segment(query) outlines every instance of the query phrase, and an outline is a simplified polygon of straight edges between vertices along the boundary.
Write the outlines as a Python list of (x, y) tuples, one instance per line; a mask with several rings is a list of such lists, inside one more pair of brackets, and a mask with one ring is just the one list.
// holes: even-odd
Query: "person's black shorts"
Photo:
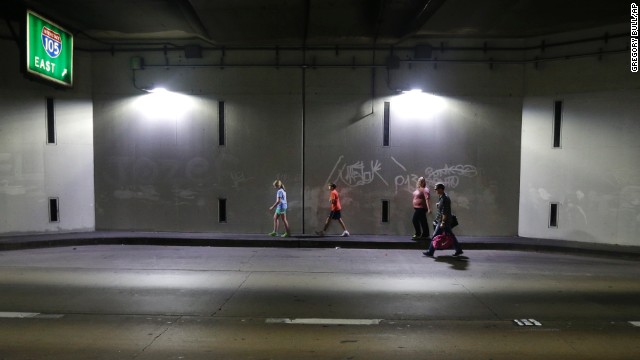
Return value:
[(341, 211), (331, 211), (329, 215), (329, 218), (332, 219), (337, 220), (341, 219)]

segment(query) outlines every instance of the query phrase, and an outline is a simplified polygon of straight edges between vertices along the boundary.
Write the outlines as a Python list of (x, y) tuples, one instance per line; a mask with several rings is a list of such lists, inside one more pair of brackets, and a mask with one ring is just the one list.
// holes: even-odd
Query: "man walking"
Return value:
[[(434, 222), (434, 229), (433, 238), (441, 234), (450, 234), (453, 238), (453, 243), (455, 251), (454, 256), (458, 256), (463, 254), (462, 249), (457, 239), (451, 229), (452, 212), (451, 211), (451, 201), (449, 197), (445, 192), (445, 187), (443, 183), (437, 183), (434, 188), (439, 197), (437, 205), (437, 212), (436, 219)], [(422, 253), (426, 256), (433, 257), (434, 255), (435, 249), (432, 242), (430, 242), (428, 251)]]

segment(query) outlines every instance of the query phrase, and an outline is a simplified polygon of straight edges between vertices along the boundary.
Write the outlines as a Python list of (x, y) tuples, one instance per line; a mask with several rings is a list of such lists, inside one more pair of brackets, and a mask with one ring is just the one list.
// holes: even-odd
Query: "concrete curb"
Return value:
[[(412, 241), (409, 236), (365, 235), (358, 235), (349, 237), (300, 235), (284, 238), (258, 234), (179, 233), (175, 232), (96, 232), (17, 235), (0, 237), (0, 251), (43, 248), (100, 245), (136, 245), (181, 246), (234, 247), (312, 248), (379, 249), (412, 250), (426, 250), (427, 241)], [(471, 237), (459, 236), (458, 238), (465, 250), (495, 250), (548, 252), (634, 259), (640, 260), (640, 247), (590, 243), (570, 241), (513, 237)]]

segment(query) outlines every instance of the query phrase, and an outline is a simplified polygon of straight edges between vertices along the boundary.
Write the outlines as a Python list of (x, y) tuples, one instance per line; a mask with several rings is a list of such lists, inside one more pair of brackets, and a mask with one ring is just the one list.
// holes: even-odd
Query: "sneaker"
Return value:
[(423, 256), (424, 254), (425, 256), (433, 258), (434, 256), (434, 254), (433, 253), (429, 253), (427, 250), (427, 252), (423, 252)]
[(345, 230), (342, 234), (341, 236), (344, 237), (349, 237), (350, 235), (350, 233), (349, 232)]
[(317, 231), (316, 232), (315, 231), (316, 235), (320, 236), (324, 236), (325, 234), (325, 232), (321, 230), (322, 231)]
[(415, 234), (411, 237), (413, 238), (411, 239), (415, 241), (420, 239), (420, 236), (419, 235), (415, 235)]
[(463, 252), (461, 249), (460, 251), (456, 251), (452, 256), (458, 256), (463, 254)]
[(282, 237), (290, 237), (290, 234), (286, 232), (285, 233), (280, 236)]
[(272, 232), (267, 235), (271, 236), (277, 236), (278, 235), (277, 232)]

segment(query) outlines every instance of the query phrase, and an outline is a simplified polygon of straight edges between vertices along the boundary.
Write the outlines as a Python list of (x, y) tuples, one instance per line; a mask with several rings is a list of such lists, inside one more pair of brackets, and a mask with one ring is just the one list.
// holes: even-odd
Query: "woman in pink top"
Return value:
[(430, 193), (424, 177), (421, 177), (417, 180), (416, 189), (413, 193), (413, 198), (412, 202), (414, 210), (412, 221), (415, 231), (412, 239), (427, 238), (429, 237), (428, 221), (426, 217), (427, 213), (431, 213), (430, 202)]

